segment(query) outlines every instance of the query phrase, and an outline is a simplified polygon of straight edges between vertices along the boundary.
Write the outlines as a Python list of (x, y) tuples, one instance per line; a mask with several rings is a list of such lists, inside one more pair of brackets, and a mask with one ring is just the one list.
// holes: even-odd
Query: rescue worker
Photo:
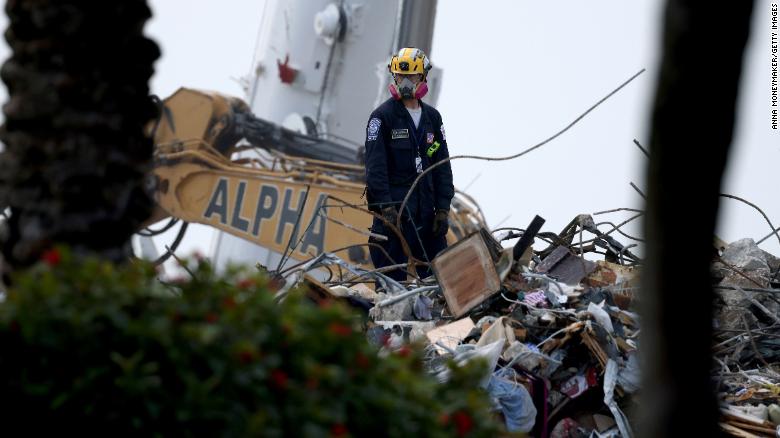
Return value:
[[(449, 156), (441, 113), (421, 100), (428, 91), (427, 75), (432, 65), (422, 50), (415, 48), (402, 48), (390, 61), (388, 68), (393, 80), (389, 86), (391, 97), (372, 112), (368, 121), (365, 148), (366, 179), (369, 208), (379, 213), (393, 225), (401, 214), (401, 231), (414, 257), (423, 261), (430, 261), (447, 246), (448, 218), (451, 201), (454, 195), (451, 167), (449, 161), (426, 174), (411, 193), (404, 212), (399, 212), (400, 205), (418, 175), (433, 164)], [(408, 262), (399, 238), (379, 218), (374, 218), (371, 231), (388, 237), (387, 242), (371, 238), (369, 242), (381, 245), (392, 260), (376, 247), (370, 246), (372, 262), (376, 268)], [(397, 269), (387, 273), (391, 278), (401, 281), (406, 279), (406, 270)], [(418, 267), (418, 274), (422, 279), (432, 274), (428, 268)]]

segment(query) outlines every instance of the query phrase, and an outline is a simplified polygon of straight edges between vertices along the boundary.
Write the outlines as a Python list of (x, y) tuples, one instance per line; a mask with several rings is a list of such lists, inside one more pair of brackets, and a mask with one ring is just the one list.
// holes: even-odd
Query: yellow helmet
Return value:
[(430, 62), (424, 52), (417, 48), (402, 48), (397, 54), (392, 57), (388, 67), (389, 71), (394, 74), (422, 74), (424, 79), (431, 67)]
[[(388, 86), (389, 90), (394, 99), (413, 98), (420, 99), (425, 96), (428, 90), (427, 81), (427, 73), (432, 67), (426, 55), (422, 50), (415, 48), (404, 48), (391, 58), (388, 69), (395, 78)], [(422, 80), (415, 84), (407, 78), (401, 80), (402, 76), (394, 76), (397, 75), (413, 75), (418, 74), (422, 75)]]

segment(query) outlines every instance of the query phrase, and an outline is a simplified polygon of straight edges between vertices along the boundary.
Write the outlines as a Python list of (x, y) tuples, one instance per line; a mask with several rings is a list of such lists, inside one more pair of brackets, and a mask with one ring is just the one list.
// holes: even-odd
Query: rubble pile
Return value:
[(713, 348), (713, 353), (717, 366), (713, 373), (721, 402), (722, 421), (720, 426), (729, 434), (742, 437), (763, 436), (777, 436), (780, 422), (780, 372), (773, 365), (780, 361), (780, 294), (778, 280), (780, 268), (780, 259), (760, 249), (752, 239), (742, 239), (728, 245), (720, 244), (721, 251), (712, 265), (712, 272), (716, 293), (715, 342)]
[[(389, 353), (413, 342), (425, 343), (426, 364), (432, 376), (446, 382), (448, 360), (463, 363), (480, 358), (490, 367), (482, 382), (509, 431), (544, 437), (630, 437), (640, 383), (638, 350), (641, 321), (637, 311), (641, 259), (630, 251), (635, 244), (623, 245), (611, 235), (621, 227), (610, 223), (610, 231), (602, 232), (590, 216), (578, 216), (559, 234), (538, 232), (545, 221), (538, 217), (526, 228), (491, 233), (481, 229), (446, 249), (431, 263), (435, 277), (399, 283), (383, 275), (380, 270), (368, 271), (352, 266), (331, 254), (322, 254), (300, 271), (300, 280), (308, 282), (314, 300), (341, 299), (368, 312), (367, 339)], [(713, 355), (718, 366), (712, 372), (722, 400), (722, 429), (733, 436), (775, 436), (780, 422), (780, 376), (771, 365), (780, 359), (780, 303), (776, 281), (780, 260), (760, 249), (752, 240), (746, 239), (727, 245), (720, 243), (711, 269), (717, 294)], [(305, 274), (306, 269), (329, 264), (350, 276), (320, 282)], [(535, 239), (547, 242), (546, 249), (533, 250)], [(602, 254), (601, 260), (582, 257), (587, 253)], [(366, 286), (368, 281), (377, 284), (375, 289)]]

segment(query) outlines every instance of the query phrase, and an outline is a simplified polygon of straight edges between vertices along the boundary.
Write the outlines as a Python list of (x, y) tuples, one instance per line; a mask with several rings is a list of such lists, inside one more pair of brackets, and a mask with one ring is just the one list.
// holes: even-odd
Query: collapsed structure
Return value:
[[(619, 224), (593, 219), (626, 208), (577, 217), (560, 234), (540, 231), (545, 220), (537, 216), (526, 229), (478, 230), (441, 253), (432, 263), (436, 276), (399, 283), (383, 275), (381, 270), (366, 270), (350, 264), (331, 254), (323, 254), (285, 273), (289, 281), (278, 293), (282, 298), (293, 284), (304, 282), (313, 301), (340, 300), (367, 312), (366, 338), (384, 351), (401, 350), (411, 343), (423, 343), (430, 375), (446, 381), (445, 363), (451, 359), (459, 363), (481, 358), (489, 365), (482, 383), (509, 429), (546, 437), (631, 437), (640, 382), (641, 320), (636, 310), (641, 306), (639, 287), (642, 259), (632, 251), (642, 239), (629, 235), (620, 228), (642, 215), (641, 211)], [(775, 436), (780, 422), (780, 408), (777, 404), (780, 376), (772, 366), (780, 355), (780, 301), (777, 296), (780, 259), (760, 249), (751, 238), (727, 244), (716, 240), (713, 250), (713, 285), (717, 292), (715, 328), (713, 380), (717, 384), (722, 413), (721, 429), (734, 436)], [(324, 267), (333, 275), (320, 282), (306, 272)], [(545, 247), (538, 250), (531, 245), (536, 241)]]

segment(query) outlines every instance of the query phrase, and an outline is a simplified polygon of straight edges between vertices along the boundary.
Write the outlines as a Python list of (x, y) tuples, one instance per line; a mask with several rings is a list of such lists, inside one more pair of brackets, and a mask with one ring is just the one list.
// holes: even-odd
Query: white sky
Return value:
[[(536, 213), (547, 219), (544, 229), (557, 232), (579, 213), (590, 213), (620, 207), (642, 208), (642, 200), (628, 184), (632, 181), (644, 189), (644, 156), (631, 142), (635, 138), (644, 144), (649, 143), (648, 125), (656, 75), (661, 12), (658, 0), (608, 0), (541, 2), (526, 0), (481, 1), (439, 0), (431, 59), (445, 71), (438, 107), (444, 117), (451, 155), (468, 154), (499, 156), (511, 155), (547, 138), (641, 68), (648, 71), (557, 140), (517, 160), (499, 163), (460, 160), (453, 163), (456, 187), (463, 188), (477, 178), (467, 191), (479, 201), (491, 226), (501, 225), (525, 228)], [(236, 79), (249, 73), (264, 2), (256, 0), (150, 0), (155, 16), (146, 29), (164, 51), (151, 85), (153, 92), (164, 98), (181, 86), (215, 90), (232, 95), (243, 96)], [(780, 131), (770, 130), (769, 0), (757, 0), (742, 87), (739, 123), (723, 192), (747, 198), (763, 209), (776, 226), (780, 226), (775, 172), (780, 159)], [(771, 231), (756, 210), (735, 201), (723, 199), (718, 234), (728, 242), (744, 237), (761, 238)], [(184, 252), (197, 248), (206, 253), (211, 242), (209, 228), (198, 225), (181, 246)], [(713, 64), (701, 66), (703, 74), (717, 74), (717, 48), (707, 48), (713, 52)], [(761, 247), (780, 255), (777, 239), (769, 239)], [(595, 217), (619, 222), (630, 214), (621, 213)], [(639, 223), (625, 230), (639, 235)], [(0, 57), (7, 57), (8, 49), (3, 42)], [(691, 145), (706, 153), (707, 145)], [(691, 163), (692, 176), (697, 163)]]

